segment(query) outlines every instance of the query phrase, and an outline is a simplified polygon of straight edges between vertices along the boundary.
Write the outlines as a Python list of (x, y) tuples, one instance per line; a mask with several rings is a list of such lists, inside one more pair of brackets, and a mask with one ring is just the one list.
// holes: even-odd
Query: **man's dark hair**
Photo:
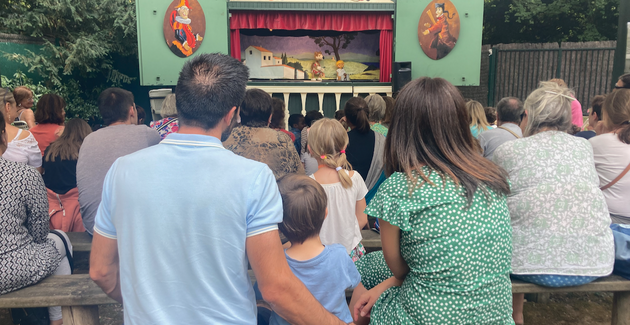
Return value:
[(272, 99), (270, 95), (261, 89), (248, 89), (246, 92), (242, 103), (240, 109), (241, 124), (250, 127), (263, 127), (268, 125), (269, 119), (272, 113)]
[(130, 107), (134, 106), (134, 97), (132, 93), (124, 89), (112, 87), (104, 90), (100, 95), (98, 101), (98, 107), (105, 125), (109, 125), (118, 122), (122, 122), (127, 120), (129, 116), (129, 111)]
[(305, 122), (306, 126), (310, 127), (316, 121), (324, 117), (318, 110), (313, 110), (308, 112), (307, 111), (305, 118)]
[(630, 88), (630, 73), (627, 73), (622, 75), (617, 79), (622, 81), (623, 85), (621, 88)]
[(496, 108), (497, 112), (497, 119), (502, 122), (507, 122), (519, 124), (521, 121), (524, 110), (523, 104), (518, 98), (512, 97), (506, 97), (499, 101)]
[(304, 119), (304, 116), (301, 114), (291, 114), (288, 121), (289, 127), (293, 127), (293, 125), (298, 124), (300, 124), (299, 123), (301, 119)]
[(318, 235), (321, 229), (326, 215), (327, 201), (327, 196), (322, 186), (313, 179), (305, 175), (293, 174), (288, 174), (278, 179), (278, 186), (283, 202), (283, 222), (278, 225), (281, 232), (294, 244), (300, 244), (310, 238)]
[(598, 95), (593, 98), (593, 99), (591, 103), (592, 111), (593, 112), (597, 114), (597, 117), (598, 121), (602, 119), (602, 108), (606, 98), (606, 96), (602, 95)]
[(177, 108), (179, 122), (184, 125), (199, 127), (208, 130), (214, 128), (222, 118), (226, 116), (233, 107), (239, 107), (243, 101), (245, 94), (246, 84), (249, 77), (249, 69), (239, 61), (229, 56), (218, 53), (201, 54), (186, 62), (180, 73), (176, 88)]

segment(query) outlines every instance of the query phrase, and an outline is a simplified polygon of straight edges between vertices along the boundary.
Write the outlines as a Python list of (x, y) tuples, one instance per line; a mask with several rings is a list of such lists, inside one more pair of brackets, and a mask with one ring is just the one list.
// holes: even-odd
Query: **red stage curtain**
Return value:
[(389, 30), (382, 30), (380, 33), (380, 40), (379, 44), (380, 54), (380, 75), (379, 82), (391, 82), (392, 65), (393, 53), (393, 31)]
[(240, 61), (241, 59), (241, 53), (240, 34), (240, 30), (238, 29), (231, 29), (230, 32), (230, 55), (234, 58)]
[(391, 13), (385, 12), (300, 12), (256, 11), (238, 11), (231, 12), (230, 25), (230, 29), (234, 30), (241, 29), (259, 29), (304, 30), (332, 30), (342, 32), (348, 32), (370, 30), (393, 30), (393, 23), (391, 17)]

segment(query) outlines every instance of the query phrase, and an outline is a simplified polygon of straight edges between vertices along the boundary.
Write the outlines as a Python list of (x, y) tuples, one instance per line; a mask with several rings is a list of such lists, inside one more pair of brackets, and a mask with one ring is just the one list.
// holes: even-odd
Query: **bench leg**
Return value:
[(62, 310), (64, 325), (99, 325), (99, 313), (97, 304), (92, 306), (63, 306)]
[(630, 325), (630, 292), (615, 292), (613, 299), (612, 324), (613, 325)]
[(529, 302), (542, 303), (549, 303), (550, 293), (534, 293), (532, 294), (526, 294), (525, 297)]

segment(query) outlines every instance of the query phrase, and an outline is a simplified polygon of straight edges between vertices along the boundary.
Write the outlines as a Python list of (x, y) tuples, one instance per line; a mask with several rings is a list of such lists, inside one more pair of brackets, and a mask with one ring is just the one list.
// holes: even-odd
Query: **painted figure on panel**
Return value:
[[(459, 19), (456, 10), (449, 0), (444, 2), (434, 2), (435, 12), (435, 19), (430, 9), (426, 11), (426, 15), (430, 21), (423, 24), (426, 29), (420, 33), (428, 38), (424, 38), (419, 35), (420, 41), (426, 54), (431, 58), (435, 60), (439, 60), (445, 57), (449, 54), (456, 44), (459, 33)], [(447, 2), (455, 12), (451, 13), (445, 7)], [(429, 42), (431, 51), (427, 51), (426, 45)], [(453, 25), (456, 29), (456, 33), (451, 33)], [(421, 17), (421, 24), (423, 19)]]
[(338, 69), (336, 70), (337, 74), (337, 80), (340, 81), (350, 81), (349, 77), (344, 68), (345, 64), (344, 61), (340, 60), (338, 61), (337, 61), (336, 65)]
[[(193, 54), (200, 45), (200, 43), (203, 39), (203, 35), (204, 30), (201, 30), (201, 33), (193, 33), (194, 26), (192, 17), (191, 16), (195, 9), (201, 11), (201, 8), (200, 7), (196, 0), (176, 0), (174, 2), (179, 4), (175, 5), (168, 18), (169, 29), (173, 36), (169, 37), (168, 36), (165, 29), (165, 37), (173, 53), (181, 57), (187, 57)], [(195, 16), (195, 19), (205, 19), (203, 12), (200, 12), (200, 15)], [(205, 20), (203, 24), (203, 29), (205, 29)], [(193, 6), (191, 6), (191, 2), (195, 2)]]
[(321, 62), (323, 60), (323, 56), (322, 52), (318, 52), (320, 51), (314, 53), (314, 57), (315, 61), (312, 63), (311, 67), (312, 75), (313, 75), (311, 80), (314, 81), (316, 80), (321, 81), (325, 77), (324, 72), (324, 70), (320, 64), (320, 60)]

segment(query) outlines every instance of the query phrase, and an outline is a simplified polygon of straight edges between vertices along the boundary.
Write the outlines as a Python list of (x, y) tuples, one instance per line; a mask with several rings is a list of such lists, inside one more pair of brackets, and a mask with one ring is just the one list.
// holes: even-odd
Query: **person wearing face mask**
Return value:
[(101, 93), (98, 100), (98, 106), (104, 122), (108, 126), (92, 133), (85, 138), (80, 150), (76, 168), (77, 186), (79, 193), (79, 203), (84, 226), (88, 233), (92, 234), (96, 213), (101, 200), (104, 179), (108, 171), (116, 159), (159, 143), (161, 139), (158, 132), (144, 125), (137, 125), (137, 112), (135, 107), (133, 93), (119, 88), (108, 88)]
[(27, 124), (27, 128), (30, 129), (36, 125), (35, 117), (33, 112), (31, 109), (34, 105), (33, 92), (28, 88), (24, 86), (17, 86), (13, 91), (13, 95), (15, 99), (17, 108), (17, 114), (14, 121), (23, 121)]
[(272, 97), (261, 89), (251, 89), (246, 91), (244, 100), (240, 108), (241, 125), (235, 127), (223, 144), (225, 148), (240, 156), (267, 164), (277, 179), (289, 173), (305, 174), (305, 171), (290, 137), (269, 127), (272, 116)]

